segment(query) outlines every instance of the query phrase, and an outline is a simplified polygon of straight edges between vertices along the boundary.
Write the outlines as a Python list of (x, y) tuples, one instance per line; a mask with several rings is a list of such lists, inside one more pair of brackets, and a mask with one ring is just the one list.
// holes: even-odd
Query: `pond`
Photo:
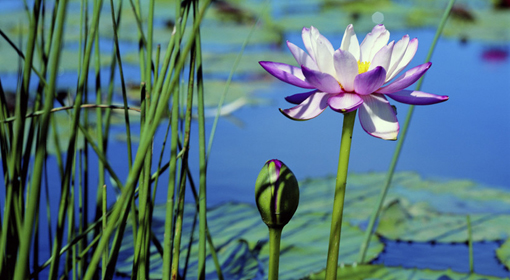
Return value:
[[(352, 22), (360, 40), (377, 23), (384, 23), (391, 33), (390, 40), (397, 40), (406, 34), (419, 39), (420, 46), (408, 69), (423, 63), (434, 35), (444, 3), (430, 0), (428, 12), (419, 12), (423, 6), (417, 1), (394, 1), (378, 6), (346, 4), (342, 1), (301, 0), (290, 3), (272, 1), (268, 10), (271, 22), (256, 30), (248, 45), (227, 97), (228, 104), (242, 98), (245, 105), (219, 120), (208, 165), (208, 206), (217, 207), (232, 202), (254, 205), (254, 183), (260, 169), (266, 160), (277, 158), (286, 163), (300, 180), (329, 177), (336, 172), (343, 116), (329, 109), (316, 118), (305, 122), (294, 122), (283, 116), (278, 109), (292, 107), (282, 98), (302, 91), (269, 76), (256, 63), (260, 60), (277, 60), (291, 64), (292, 56), (283, 42), (289, 40), (302, 48), (301, 27), (315, 25), (337, 48), (340, 44), (345, 26)], [(433, 106), (416, 107), (396, 171), (414, 171), (425, 180), (447, 181), (459, 179), (473, 181), (481, 188), (488, 187), (506, 192), (510, 192), (510, 109), (510, 61), (508, 56), (510, 37), (508, 26), (510, 15), (509, 10), (497, 10), (483, 1), (468, 1), (457, 6), (443, 37), (439, 41), (432, 57), (432, 67), (426, 74), (422, 91), (449, 96), (449, 101)], [(220, 1), (211, 7), (213, 15), (205, 21), (215, 27), (203, 35), (205, 74), (211, 85), (207, 90), (213, 92), (209, 106), (213, 109), (235, 58), (256, 14), (264, 9), (265, 1), (252, 0), (243, 2), (233, 0), (231, 5), (240, 9), (241, 13), (225, 13)], [(467, 247), (463, 244), (439, 244), (398, 242), (391, 238), (381, 237), (386, 249), (373, 263), (387, 265), (467, 272), (466, 265)], [(355, 175), (387, 171), (397, 143), (374, 138), (365, 133), (356, 119), (349, 168)], [(508, 278), (509, 273), (493, 253), (509, 235), (486, 241), (475, 242), (475, 273)], [(126, 58), (126, 77), (130, 83), (137, 84), (140, 76), (136, 65), (137, 35), (124, 34), (121, 48)], [(116, 140), (109, 148), (108, 157), (121, 179), (127, 176), (127, 146), (124, 140)], [(4, 88), (13, 92), (16, 87), (16, 73), (5, 66), (0, 66), (0, 77)], [(510, 213), (510, 204), (498, 206), (497, 211), (489, 208), (476, 208), (480, 205), (475, 202), (459, 213)], [(60, 79), (62, 88), (72, 88), (77, 75), (65, 66)], [(163, 27), (169, 16), (166, 8), (156, 13), (161, 34), (169, 34)], [(166, 128), (166, 123), (156, 132), (154, 151), (161, 150)], [(402, 126), (409, 106), (392, 101), (397, 108), (397, 116)], [(18, 1), (7, 1), (1, 4), (4, 10), (20, 13)], [(121, 139), (125, 129), (121, 124), (112, 128), (112, 138)], [(158, 187), (156, 203), (166, 202), (166, 187)], [(436, 195), (423, 192), (410, 199), (433, 201)], [(190, 166), (198, 166), (197, 148), (190, 151)], [(48, 176), (48, 185), (60, 186), (58, 176)], [(444, 204), (444, 213), (453, 213), (448, 202), (452, 200), (438, 200)], [(112, 52), (107, 38), (101, 46), (104, 53)], [(76, 42), (72, 39), (66, 50), (76, 51)], [(140, 127), (136, 123), (132, 125), (132, 133), (138, 136)], [(97, 170), (97, 158), (90, 162), (89, 170)], [(168, 176), (162, 176), (159, 185), (167, 186)], [(90, 173), (90, 182), (97, 182), (97, 174)], [(207, 121), (207, 133), (211, 132), (212, 118)], [(439, 262), (433, 254), (439, 252), (443, 257)], [(102, 73), (106, 80), (109, 72), (105, 66)], [(49, 157), (49, 163), (57, 165), (55, 158)], [(269, 32), (272, 25), (279, 27), (277, 31)], [(429, 202), (438, 210), (443, 206)], [(198, 168), (192, 168), (192, 174), (198, 174)], [(168, 161), (168, 153), (163, 156), (163, 162)], [(462, 265), (455, 260), (462, 255)], [(115, 97), (117, 104), (121, 102), (120, 95)], [(117, 193), (109, 190), (110, 199)], [(50, 210), (56, 215), (57, 207)], [(2, 193), (2, 205), (6, 199)], [(138, 107), (134, 97), (132, 103)], [(156, 156), (154, 166), (159, 162)]]
[[(463, 243), (440, 244), (432, 243), (423, 243), (405, 242), (383, 239), (385, 246), (385, 251), (372, 262), (374, 264), (383, 264), (389, 266), (401, 266), (405, 268), (416, 268), (438, 270), (445, 270), (450, 269), (454, 271), (469, 273), (469, 248), (467, 244)], [(479, 274), (500, 277), (508, 277), (510, 273), (506, 267), (498, 261), (494, 253), (497, 248), (503, 243), (494, 241), (492, 242), (475, 242), (473, 245), (473, 257), (474, 271)]]

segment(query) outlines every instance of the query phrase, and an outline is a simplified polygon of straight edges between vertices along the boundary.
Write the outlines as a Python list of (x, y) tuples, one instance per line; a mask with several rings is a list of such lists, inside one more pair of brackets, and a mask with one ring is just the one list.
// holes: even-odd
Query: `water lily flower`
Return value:
[(316, 117), (328, 107), (340, 113), (347, 113), (358, 109), (359, 120), (364, 130), (372, 136), (388, 140), (396, 140), (399, 130), (399, 126), (395, 111), (388, 101), (386, 97), (405, 104), (422, 105), (434, 104), (448, 100), (448, 96), (441, 96), (420, 91), (406, 90), (406, 88), (416, 82), (431, 66), (430, 62), (416, 66), (394, 79), (411, 61), (417, 50), (418, 42), (416, 38), (410, 40), (408, 35), (403, 36), (398, 42), (389, 42), (390, 33), (382, 24), (374, 27), (359, 45), (352, 23), (346, 29), (339, 49), (335, 50), (329, 40), (324, 37), (315, 27), (302, 29), (302, 38), (307, 52), (288, 41), (287, 45), (300, 67), (293, 66), (283, 63), (264, 61), (259, 62), (264, 69), (277, 78), (287, 83), (303, 88), (312, 90), (307, 92), (292, 95), (285, 98), (288, 102), (298, 105), (288, 109), (280, 110), (284, 115), (294, 120), (308, 120)]

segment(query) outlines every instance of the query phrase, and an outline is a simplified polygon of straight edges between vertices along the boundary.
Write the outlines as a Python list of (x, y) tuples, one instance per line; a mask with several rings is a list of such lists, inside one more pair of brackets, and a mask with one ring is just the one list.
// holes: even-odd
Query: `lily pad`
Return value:
[[(377, 232), (387, 238), (392, 239), (420, 241), (455, 242), (465, 242), (467, 238), (467, 229), (466, 214), (471, 216), (473, 236), (473, 241), (490, 240), (499, 240), (507, 238), (510, 231), (510, 225), (506, 222), (510, 217), (510, 194), (501, 190), (481, 186), (472, 182), (463, 180), (455, 181), (428, 181), (418, 182), (417, 178), (413, 176), (402, 177), (403, 174), (398, 174), (400, 178), (396, 178), (390, 197), (391, 202), (383, 210)], [(398, 197), (392, 196), (398, 193)]]
[[(304, 182), (301, 186), (301, 198), (300, 205), (293, 219), (283, 230), (281, 246), (280, 271), (280, 279), (299, 279), (325, 268), (330, 227), (332, 203), (332, 194), (334, 190), (331, 180), (327, 181), (321, 185)], [(241, 275), (245, 278), (253, 278), (258, 274), (264, 275), (267, 271), (268, 263), (268, 229), (262, 222), (255, 205), (230, 203), (221, 205), (208, 211), (208, 226), (221, 260), (225, 275)], [(363, 230), (346, 222), (343, 226), (340, 250), (340, 263), (355, 263), (363, 237)], [(132, 236), (127, 226), (128, 231), (124, 239), (124, 250), (121, 254), (118, 267), (118, 272), (128, 274), (131, 269)], [(154, 209), (153, 222), (154, 232), (160, 241), (163, 237), (164, 206), (159, 206)], [(183, 232), (184, 240), (189, 240), (194, 214), (194, 205), (186, 205), (184, 228)], [(161, 277), (161, 256), (154, 252), (151, 256), (151, 277)], [(367, 259), (374, 259), (384, 248), (375, 236), (372, 241), (368, 250)], [(208, 256), (207, 272), (206, 279), (216, 279), (216, 275), (212, 261)], [(196, 277), (196, 262), (190, 262), (187, 269), (189, 278)], [(197, 254), (196, 241), (193, 241), (190, 260), (196, 260)], [(184, 244), (181, 248), (182, 262), (188, 250), (188, 244)], [(236, 256), (236, 261), (223, 255)], [(246, 267), (247, 271), (240, 272), (239, 267)]]
[(509, 237), (496, 251), (496, 255), (499, 261), (504, 264), (507, 269), (510, 269), (510, 239)]
[[(442, 271), (437, 271), (426, 269), (413, 269), (398, 267), (388, 267), (380, 265), (361, 265), (353, 266), (349, 265), (349, 266), (340, 267), (338, 270), (338, 274), (337, 279), (347, 280), (362, 279), (378, 279), (382, 280), (399, 279), (417, 280), (420, 279), (451, 280), (490, 280), (503, 279), (501, 278), (475, 274), (471, 273), (468, 274), (455, 272), (450, 270)], [(309, 279), (311, 280), (318, 279), (324, 279), (326, 273), (322, 272), (311, 276)]]
[[(389, 239), (444, 242), (463, 242), (467, 240), (466, 214), (472, 211), (471, 218), (474, 241), (489, 240), (502, 240), (510, 231), (508, 224), (510, 205), (505, 203), (510, 197), (509, 193), (465, 180), (423, 180), (418, 174), (411, 172), (399, 172), (394, 175), (394, 185), (390, 190), (378, 227), (377, 233)], [(283, 230), (280, 275), (280, 279), (302, 279), (325, 268), (325, 264), (334, 191), (335, 177), (307, 179), (300, 183), (301, 201), (294, 218)], [(261, 277), (268, 271), (268, 234), (266, 226), (262, 223), (255, 206), (249, 204), (229, 203), (210, 209), (208, 213), (208, 223), (225, 275), (232, 275), (233, 279)], [(352, 264), (356, 262), (358, 252), (363, 236), (363, 228), (369, 218), (386, 175), (382, 173), (352, 173), (348, 179), (339, 263)], [(458, 272), (409, 269), (371, 265), (353, 267), (346, 266), (340, 270), (345, 279), (358, 279), (363, 276), (379, 279), (481, 279), (483, 276), (462, 274)], [(119, 266), (119, 272), (128, 274), (131, 267), (130, 259), (132, 239), (128, 226), (128, 232), (124, 239), (125, 248)], [(163, 237), (164, 206), (156, 206), (154, 214), (153, 230), (160, 241)], [(193, 204), (186, 205), (183, 240), (189, 240), (195, 213)], [(383, 244), (375, 236), (370, 245), (367, 260), (373, 259), (383, 250)], [(439, 201), (448, 199), (467, 201), (464, 205), (451, 206), (443, 209), (432, 201), (433, 196), (439, 197)], [(151, 275), (157, 278), (161, 276), (161, 258), (153, 249)], [(207, 267), (207, 279), (216, 279), (216, 275), (209, 255)], [(188, 277), (194, 278), (197, 263), (192, 261), (188, 266)], [(197, 254), (196, 241), (192, 241), (190, 260), (196, 260)], [(181, 251), (182, 261), (188, 250), (188, 244), (183, 244)], [(505, 261), (507, 252), (502, 250), (500, 258)], [(427, 190), (430, 195), (421, 195)]]
[[(246, 105), (252, 105), (261, 103), (262, 102), (253, 96), (260, 92), (265, 92), (270, 89), (270, 85), (256, 80), (254, 81), (237, 82), (235, 81), (230, 83), (225, 99), (224, 105), (227, 105), (240, 99), (244, 99), (244, 101), (239, 103), (239, 107)], [(209, 107), (215, 112), (221, 97), (223, 95), (226, 85), (226, 81), (220, 80), (208, 79), (204, 81), (204, 89), (205, 93), (204, 100), (205, 106)], [(139, 105), (140, 95), (140, 89), (136, 87), (130, 87), (127, 93), (131, 100), (137, 100)], [(184, 92), (186, 90), (185, 86), (181, 86)], [(209, 114), (208, 117), (215, 115), (213, 114)], [(196, 102), (194, 102), (194, 106), (197, 106)]]

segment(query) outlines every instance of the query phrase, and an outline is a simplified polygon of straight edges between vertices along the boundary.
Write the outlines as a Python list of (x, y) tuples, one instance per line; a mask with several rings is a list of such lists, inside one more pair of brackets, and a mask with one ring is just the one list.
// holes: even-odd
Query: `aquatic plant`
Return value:
[(418, 47), (418, 38), (411, 39), (406, 35), (396, 43), (393, 41), (388, 44), (390, 33), (382, 24), (376, 25), (360, 45), (351, 23), (346, 29), (339, 49), (335, 50), (329, 40), (322, 35), (316, 27), (302, 29), (302, 39), (308, 53), (290, 42), (286, 43), (300, 67), (275, 62), (261, 61), (260, 65), (267, 71), (278, 79), (293, 85), (314, 90), (309, 92), (292, 95), (285, 98), (288, 102), (298, 105), (289, 109), (280, 110), (284, 115), (295, 120), (308, 120), (316, 117), (328, 107), (340, 113), (347, 113), (359, 109), (359, 117), (361, 125), (366, 132), (373, 136), (387, 140), (396, 140), (399, 130), (399, 126), (395, 111), (385, 97), (385, 95), (399, 102), (416, 105), (426, 105), (438, 103), (448, 100), (448, 96), (444, 96), (406, 89), (424, 75), (431, 65), (430, 61), (409, 70), (393, 81), (389, 82), (395, 77), (407, 66), (414, 56)]
[(255, 184), (255, 198), (257, 206), (263, 222), (268, 226), (269, 234), (269, 264), (268, 279), (273, 280), (278, 280), (278, 273), (280, 253), (280, 241), (283, 228), (290, 220), (296, 211), (299, 203), (299, 188), (297, 180), (291, 170), (282, 162), (276, 159), (273, 159), (266, 162), (260, 172)]
[(330, 42), (314, 27), (302, 29), (302, 39), (308, 53), (288, 41), (287, 45), (300, 67), (275, 62), (263, 61), (259, 62), (264, 69), (277, 78), (287, 83), (303, 88), (314, 89), (313, 91), (293, 95), (286, 97), (287, 101), (298, 105), (289, 109), (279, 110), (286, 116), (294, 120), (309, 120), (321, 114), (328, 106), (334, 110), (344, 114), (341, 142), (337, 174), (325, 279), (336, 279), (347, 175), (355, 115), (358, 108), (360, 122), (364, 130), (371, 135), (386, 140), (396, 140), (399, 130), (399, 126), (395, 109), (390, 105), (385, 96), (400, 102), (415, 105), (430, 105), (448, 100), (448, 96), (441, 96), (423, 92), (404, 89), (419, 80), (431, 66), (430, 62), (412, 68), (390, 83), (384, 86), (403, 70), (415, 55), (418, 45), (417, 38), (410, 40), (408, 34), (397, 42), (392, 41), (388, 44), (390, 34), (382, 24), (375, 26), (360, 45), (352, 25), (347, 26), (339, 49), (335, 50)]

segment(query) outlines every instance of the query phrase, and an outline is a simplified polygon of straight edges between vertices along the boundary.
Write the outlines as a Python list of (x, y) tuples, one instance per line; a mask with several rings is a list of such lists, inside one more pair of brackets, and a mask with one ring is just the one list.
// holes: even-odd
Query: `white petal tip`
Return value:
[(370, 135), (380, 139), (392, 141), (396, 141), (398, 136), (398, 130), (397, 132), (387, 133), (382, 134), (376, 133), (369, 133)]

